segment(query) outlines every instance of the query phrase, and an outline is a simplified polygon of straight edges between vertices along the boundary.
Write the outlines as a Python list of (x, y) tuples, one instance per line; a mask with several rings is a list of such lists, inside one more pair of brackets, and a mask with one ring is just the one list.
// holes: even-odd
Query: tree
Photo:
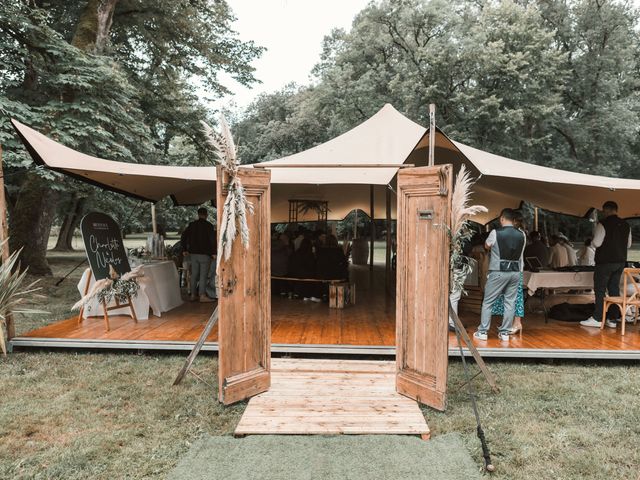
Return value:
[[(76, 182), (51, 173), (34, 170), (11, 130), (6, 117), (17, 118), (75, 149), (104, 158), (133, 162), (162, 163), (177, 160), (191, 164), (203, 164), (209, 155), (199, 123), (210, 116), (205, 104), (198, 99), (200, 91), (214, 99), (227, 91), (217, 78), (224, 71), (246, 86), (255, 81), (250, 63), (263, 50), (250, 42), (241, 42), (231, 27), (234, 18), (226, 2), (199, 0), (90, 0), (78, 3), (61, 0), (46, 2), (3, 2), (0, 6), (0, 59), (5, 67), (0, 78), (0, 108), (4, 114), (0, 126), (0, 141), (6, 148), (10, 182), (8, 186), (13, 249), (24, 246), (22, 263), (38, 273), (50, 272), (45, 257), (47, 239), (58, 201), (61, 207), (62, 227), (72, 233), (90, 197), (96, 194), (95, 188), (78, 195)], [(172, 143), (182, 143), (192, 156), (172, 153)]]
[(554, 144), (552, 164), (589, 173), (617, 176), (638, 177), (637, 167), (638, 141), (640, 75), (638, 60), (640, 56), (639, 17), (640, 11), (627, 2), (607, 0), (583, 0), (568, 2), (561, 0), (538, 2), (545, 25), (555, 33), (555, 49), (565, 54), (565, 67), (570, 76), (561, 84), (563, 114), (554, 127)]
[[(640, 151), (638, 94), (640, 46), (638, 11), (628, 2), (609, 0), (384, 0), (371, 3), (356, 16), (350, 31), (335, 30), (325, 38), (321, 57), (314, 71), (316, 78), (313, 86), (263, 96), (245, 112), (237, 126), (244, 132), (244, 143), (253, 146), (249, 157), (254, 161), (293, 153), (298, 145), (307, 147), (338, 135), (368, 118), (388, 101), (410, 118), (424, 125), (428, 123), (427, 104), (436, 102), (438, 125), (456, 139), (476, 147), (524, 161), (572, 170), (615, 176), (638, 177), (636, 160)], [(300, 118), (321, 118), (318, 128), (301, 128)], [(288, 139), (294, 134), (297, 144)]]

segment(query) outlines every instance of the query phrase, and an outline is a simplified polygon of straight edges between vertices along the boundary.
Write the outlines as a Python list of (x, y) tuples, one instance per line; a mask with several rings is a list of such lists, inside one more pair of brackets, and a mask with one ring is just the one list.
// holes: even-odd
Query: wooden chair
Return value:
[[(621, 296), (606, 296), (604, 300), (602, 321), (601, 326), (601, 330), (605, 327), (607, 311), (610, 306), (617, 305), (621, 312), (621, 334), (625, 336), (626, 314), (628, 307), (635, 307), (634, 312), (634, 326), (637, 322), (638, 318), (638, 313), (640, 309), (640, 286), (635, 277), (640, 275), (640, 268), (625, 268), (623, 272), (623, 286)], [(630, 289), (627, 287), (633, 287)]]

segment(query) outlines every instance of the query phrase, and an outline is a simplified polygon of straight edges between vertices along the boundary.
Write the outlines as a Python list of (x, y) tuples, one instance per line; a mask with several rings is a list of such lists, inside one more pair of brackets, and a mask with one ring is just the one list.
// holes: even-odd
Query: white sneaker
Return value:
[(510, 339), (509, 334), (507, 333), (500, 333), (499, 332), (498, 337), (501, 341), (509, 341)]
[(303, 301), (308, 301), (311, 299), (309, 297), (305, 297), (304, 296)]
[(617, 322), (612, 320), (607, 319), (605, 323), (607, 327), (612, 328), (617, 328)]
[(601, 322), (596, 320), (592, 317), (588, 319), (580, 322), (580, 325), (587, 327), (601, 328)]
[(310, 299), (309, 300), (316, 303), (320, 303), (323, 301), (319, 298), (315, 297), (310, 297)]
[(485, 341), (488, 340), (488, 335), (485, 333), (481, 333), (483, 332), (476, 331), (475, 333), (474, 331), (473, 337), (479, 340)]

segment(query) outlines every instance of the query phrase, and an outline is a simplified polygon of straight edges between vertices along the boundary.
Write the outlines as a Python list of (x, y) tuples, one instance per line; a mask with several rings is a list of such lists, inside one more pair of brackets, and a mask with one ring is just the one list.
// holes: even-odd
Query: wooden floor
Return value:
[[(366, 267), (354, 270), (353, 276), (357, 286), (357, 304), (344, 309), (330, 309), (326, 303), (319, 304), (274, 296), (272, 300), (272, 343), (274, 352), (370, 354), (394, 355), (395, 338), (395, 301), (384, 292), (383, 274), (377, 271), (372, 282)], [(135, 323), (128, 317), (111, 317), (111, 331), (105, 332), (102, 317), (92, 317), (79, 324), (75, 318), (60, 321), (24, 334), (12, 340), (13, 347), (107, 348), (189, 350), (199, 336), (215, 305), (188, 302), (173, 311)], [(619, 358), (640, 359), (640, 325), (628, 325), (626, 336), (620, 336), (620, 330), (587, 328), (574, 323), (551, 320), (547, 324), (540, 313), (527, 314), (524, 321), (524, 332), (507, 343), (498, 341), (496, 329), (499, 319), (495, 318), (488, 342), (476, 342), (484, 356), (533, 358), (537, 357), (560, 358)], [(462, 313), (460, 317), (471, 334), (480, 322), (477, 315)], [(214, 329), (203, 350), (217, 350), (217, 333)], [(455, 336), (450, 334), (450, 355), (458, 355)]]
[(405, 434), (421, 435), (426, 440), (429, 436), (429, 428), (417, 403), (395, 392), (395, 362), (373, 361), (289, 359), (273, 358), (271, 386), (268, 391), (251, 399), (235, 431), (235, 435), (262, 434)]

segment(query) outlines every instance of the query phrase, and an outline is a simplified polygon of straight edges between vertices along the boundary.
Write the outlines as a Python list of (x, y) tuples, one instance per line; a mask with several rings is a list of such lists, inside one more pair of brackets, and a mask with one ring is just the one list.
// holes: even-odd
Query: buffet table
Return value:
[(575, 272), (542, 271), (536, 272), (525, 271), (523, 274), (523, 283), (530, 296), (534, 295), (538, 289), (573, 289), (578, 290), (593, 289), (593, 278), (594, 272), (590, 271)]
[[(159, 261), (143, 264), (144, 275), (137, 280), (140, 286), (138, 293), (133, 299), (133, 303), (137, 318), (141, 320), (148, 319), (150, 308), (155, 316), (160, 317), (163, 312), (169, 311), (183, 304), (181, 296), (178, 271), (173, 261)], [(103, 315), (103, 308), (94, 298), (88, 304), (82, 313), (84, 318)], [(78, 285), (78, 290), (82, 296), (85, 290), (87, 279), (91, 271), (87, 267)], [(110, 315), (131, 315), (130, 309), (126, 307), (109, 311)], [(91, 275), (90, 289), (96, 281)], [(114, 301), (109, 305), (115, 305)]]
[(546, 304), (546, 289), (559, 289), (588, 290), (593, 289), (594, 283), (593, 277), (594, 271), (569, 272), (565, 271), (551, 271), (543, 271), (535, 272), (527, 271), (523, 272), (523, 285), (528, 292), (529, 296), (533, 296), (539, 289), (541, 292), (541, 301), (545, 320), (545, 324), (548, 320), (548, 310)]

